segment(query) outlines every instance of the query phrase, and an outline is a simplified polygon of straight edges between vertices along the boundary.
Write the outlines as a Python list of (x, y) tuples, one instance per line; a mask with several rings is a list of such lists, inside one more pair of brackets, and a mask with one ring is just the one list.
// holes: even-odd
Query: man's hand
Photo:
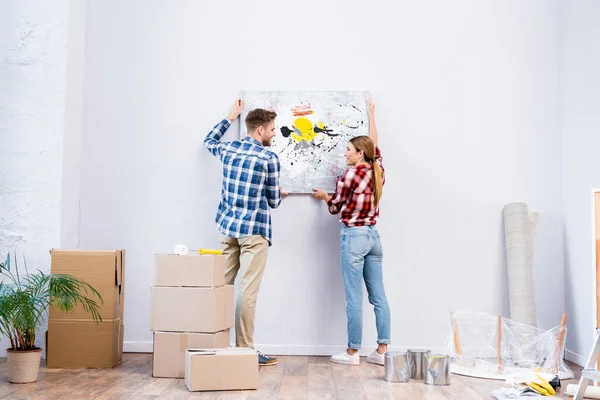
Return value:
[(236, 100), (233, 105), (230, 113), (228, 117), (227, 118), (230, 122), (234, 121), (241, 113), (243, 109), (243, 101), (240, 99), (236, 99)]
[(373, 101), (371, 96), (370, 96), (367, 101), (368, 112), (370, 116), (373, 116), (375, 111), (375, 105)]
[(330, 197), (327, 192), (323, 191), (325, 190), (317, 189), (313, 188), (313, 197), (314, 197), (320, 200), (327, 201), (331, 198)]
[(289, 195), (289, 192), (285, 191), (284, 191), (282, 186), (280, 186), (280, 193), (282, 197), (285, 197)]

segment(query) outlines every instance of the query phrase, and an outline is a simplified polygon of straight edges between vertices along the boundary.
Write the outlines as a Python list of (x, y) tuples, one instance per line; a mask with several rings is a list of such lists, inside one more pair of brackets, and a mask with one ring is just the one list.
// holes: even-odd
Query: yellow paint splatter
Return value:
[(309, 142), (317, 136), (313, 129), (313, 124), (306, 118), (303, 117), (295, 119), (294, 124), (295, 128), (299, 130), (302, 134), (295, 132), (291, 134), (292, 138), (300, 143), (303, 139), (304, 141)]

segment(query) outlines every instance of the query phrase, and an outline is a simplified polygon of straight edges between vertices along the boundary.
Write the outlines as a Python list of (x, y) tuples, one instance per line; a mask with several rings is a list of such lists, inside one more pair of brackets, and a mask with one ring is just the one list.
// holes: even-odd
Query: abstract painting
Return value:
[(346, 166), (344, 155), (347, 143), (352, 137), (369, 134), (369, 120), (366, 102), (368, 93), (360, 91), (247, 91), (241, 93), (241, 98), (244, 102), (244, 109), (241, 116), (240, 138), (246, 137), (247, 132), (243, 122), (249, 111), (255, 108), (262, 108), (274, 111), (278, 114), (276, 120), (276, 134), (273, 140), (271, 150), (278, 154), (281, 166), (281, 184), (284, 190), (291, 193), (312, 193), (312, 188), (319, 188), (332, 193), (338, 178), (344, 173)]

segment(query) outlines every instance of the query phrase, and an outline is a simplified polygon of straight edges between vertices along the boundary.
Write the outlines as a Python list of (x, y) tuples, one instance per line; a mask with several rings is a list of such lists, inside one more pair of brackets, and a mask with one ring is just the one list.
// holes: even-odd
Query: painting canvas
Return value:
[(276, 121), (276, 134), (273, 140), (271, 150), (278, 154), (281, 166), (281, 184), (285, 191), (292, 193), (312, 193), (312, 188), (319, 188), (330, 192), (334, 191), (336, 182), (346, 169), (346, 164), (344, 156), (347, 142), (353, 137), (361, 135), (368, 135), (369, 123), (367, 104), (368, 92), (356, 91), (246, 91), (241, 94), (244, 106), (240, 128), (240, 138), (246, 137), (247, 132), (243, 122), (249, 111), (255, 108), (262, 108), (274, 111), (278, 114)]

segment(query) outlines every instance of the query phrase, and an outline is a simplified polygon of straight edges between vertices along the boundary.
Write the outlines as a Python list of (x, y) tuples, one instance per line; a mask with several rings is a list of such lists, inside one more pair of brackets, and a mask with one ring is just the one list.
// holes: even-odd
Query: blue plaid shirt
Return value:
[(281, 195), (279, 183), (280, 165), (278, 157), (275, 153), (267, 149), (257, 140), (247, 135), (244, 139), (230, 142), (220, 142), (221, 138), (230, 126), (230, 122), (226, 118), (216, 125), (204, 140), (205, 147), (223, 163), (222, 196), (215, 221), (221, 233), (229, 237), (240, 238), (256, 234), (261, 235), (266, 238), (271, 246), (272, 236), (271, 217), (269, 208), (277, 208), (281, 202)]

